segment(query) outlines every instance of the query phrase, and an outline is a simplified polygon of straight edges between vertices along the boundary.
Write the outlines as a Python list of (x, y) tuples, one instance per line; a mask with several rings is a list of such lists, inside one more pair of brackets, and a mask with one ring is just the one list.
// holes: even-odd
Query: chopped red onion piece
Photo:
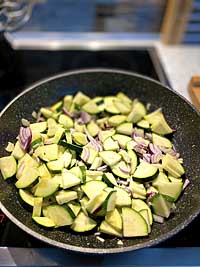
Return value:
[(158, 146), (151, 143), (149, 145), (149, 149), (152, 154), (162, 153), (162, 152)]
[(135, 137), (140, 137), (144, 138), (144, 131), (141, 129), (134, 128), (131, 137), (132, 135), (133, 140)]
[(151, 154), (143, 154), (143, 158), (142, 158), (145, 162), (150, 163), (151, 161)]
[(130, 188), (128, 187), (124, 187), (124, 190), (126, 190), (130, 197), (132, 194), (132, 192)]
[(82, 159), (85, 161), (87, 161), (89, 157), (90, 153), (89, 149), (86, 147), (84, 147), (83, 150), (83, 154)]
[(133, 149), (137, 152), (141, 154), (146, 154), (146, 150), (141, 147), (141, 145), (135, 145)]
[(28, 127), (20, 127), (19, 135), (19, 139), (21, 147), (25, 150), (27, 150), (29, 148), (32, 138), (32, 133), (30, 128)]
[(23, 161), (20, 165), (17, 171), (17, 174), (20, 178), (21, 177), (23, 170), (25, 166), (25, 162)]
[(155, 194), (156, 196), (157, 192), (153, 191), (151, 192), (150, 192), (146, 194), (148, 200), (149, 202), (150, 198), (152, 198)]
[(68, 111), (64, 106), (63, 109), (62, 108), (64, 114), (72, 118), (78, 118), (79, 117), (79, 113), (75, 113)]
[(102, 165), (104, 166), (99, 166), (101, 167), (97, 168), (97, 171), (101, 171), (104, 172), (108, 170), (108, 166), (106, 165)]
[(128, 174), (130, 173), (131, 169), (129, 165), (125, 166), (127, 167), (123, 167), (119, 166), (119, 168), (123, 173)]
[(145, 138), (150, 139), (148, 140), (152, 141), (152, 134), (150, 133), (145, 133)]
[(164, 224), (164, 217), (154, 214), (151, 215), (153, 215), (153, 219), (154, 221), (162, 224), (163, 222)]
[(159, 163), (159, 162), (162, 158), (163, 157), (162, 153), (155, 153), (157, 154), (152, 154), (151, 157), (151, 163), (155, 164), (153, 163)]
[(128, 180), (124, 181), (120, 179), (117, 179), (117, 183), (123, 185), (127, 186), (128, 185), (128, 181), (126, 181)]
[(88, 123), (91, 119), (91, 117), (87, 112), (81, 111), (80, 118), (81, 119), (83, 124), (84, 124)]
[(190, 180), (188, 179), (186, 179), (183, 185), (183, 189), (184, 191), (189, 184), (190, 184)]

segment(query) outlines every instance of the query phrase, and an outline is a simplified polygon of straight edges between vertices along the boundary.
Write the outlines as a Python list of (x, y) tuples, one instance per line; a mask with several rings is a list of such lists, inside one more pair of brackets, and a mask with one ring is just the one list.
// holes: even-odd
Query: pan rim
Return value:
[[(60, 242), (44, 236), (31, 229), (22, 223), (11, 214), (4, 206), (0, 200), (0, 208), (10, 220), (16, 224), (16, 225), (27, 233), (40, 240), (54, 246), (71, 251), (92, 254), (104, 254), (126, 252), (132, 251), (143, 248), (154, 246), (166, 240), (176, 234), (182, 230), (187, 226), (200, 214), (200, 210), (198, 210), (176, 227), (169, 232), (158, 237), (158, 238), (138, 244), (126, 247), (112, 248), (105, 248), (107, 249), (99, 248), (85, 248)], [(16, 100), (30, 91), (41, 85), (46, 83), (60, 78), (83, 73), (93, 73), (100, 72), (111, 73), (115, 73), (122, 74), (134, 77), (138, 77), (149, 81), (157, 84), (164, 88), (169, 90), (180, 98), (189, 105), (192, 110), (200, 117), (200, 112), (183, 96), (179, 93), (173, 89), (155, 80), (144, 75), (139, 74), (134, 72), (124, 70), (111, 68), (91, 68), (87, 69), (83, 68), (77, 70), (67, 71), (42, 79), (36, 82), (29, 86), (19, 94), (11, 101), (7, 104), (5, 108), (0, 112), (0, 118), (6, 111)]]

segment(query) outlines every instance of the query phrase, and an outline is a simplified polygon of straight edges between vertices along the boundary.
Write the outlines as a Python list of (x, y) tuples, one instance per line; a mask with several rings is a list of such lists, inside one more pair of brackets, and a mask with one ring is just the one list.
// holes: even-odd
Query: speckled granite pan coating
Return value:
[(22, 207), (19, 201), (16, 189), (12, 180), (4, 181), (0, 176), (0, 207), (10, 219), (25, 231), (39, 239), (56, 246), (66, 249), (88, 253), (113, 253), (127, 251), (149, 246), (155, 245), (178, 232), (191, 222), (199, 213), (200, 209), (200, 158), (199, 154), (200, 150), (200, 117), (190, 104), (171, 90), (152, 80), (132, 73), (114, 70), (95, 69), (93, 70), (87, 70), (70, 72), (56, 76), (38, 83), (28, 89), (9, 104), (1, 114), (0, 123), (1, 134), (0, 135), (0, 156), (6, 155), (4, 148), (8, 141), (14, 141), (19, 129), (21, 118), (26, 118), (32, 121), (31, 114), (33, 110), (38, 110), (40, 107), (50, 105), (65, 95), (81, 90), (92, 97), (96, 95), (105, 95), (114, 94), (118, 91), (122, 91), (127, 94), (132, 98), (138, 98), (145, 103), (151, 103), (151, 110), (161, 107), (170, 125), (177, 130), (173, 137), (173, 141), (183, 157), (186, 171), (186, 175), (192, 182), (184, 194), (177, 203), (177, 210), (174, 216), (161, 225), (155, 223), (152, 228), (152, 233), (147, 238), (132, 238), (123, 240), (123, 246), (117, 245), (117, 238), (106, 238), (105, 243), (99, 242), (93, 234), (77, 234), (70, 232), (67, 228), (47, 230), (40, 227), (32, 221), (30, 213)]

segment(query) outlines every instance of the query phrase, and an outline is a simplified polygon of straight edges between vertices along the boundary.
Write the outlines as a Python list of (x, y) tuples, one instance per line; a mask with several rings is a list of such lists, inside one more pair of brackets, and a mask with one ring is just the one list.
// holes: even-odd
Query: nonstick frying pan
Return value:
[(200, 142), (200, 115), (185, 99), (172, 90), (153, 80), (143, 76), (129, 72), (109, 69), (88, 69), (63, 73), (35, 84), (23, 92), (18, 96), (2, 111), (0, 121), (0, 127), (1, 131), (0, 138), (0, 156), (6, 156), (5, 147), (8, 141), (14, 141), (18, 133), (22, 117), (33, 121), (31, 114), (33, 110), (39, 110), (40, 107), (51, 105), (66, 94), (73, 94), (79, 90), (84, 92), (92, 97), (99, 95), (107, 95), (114, 94), (121, 90), (132, 98), (137, 98), (146, 103), (151, 103), (151, 110), (161, 107), (169, 123), (176, 131), (173, 136), (173, 142), (183, 158), (186, 172), (186, 177), (191, 180), (191, 183), (177, 203), (177, 209), (175, 215), (170, 218), (163, 224), (154, 223), (151, 234), (147, 237), (143, 238), (137, 238), (123, 239), (123, 246), (117, 244), (117, 238), (106, 238), (105, 242), (100, 242), (92, 233), (86, 234), (77, 234), (64, 229), (55, 229), (49, 230), (42, 228), (33, 222), (31, 218), (31, 213), (22, 206), (19, 200), (18, 193), (11, 178), (5, 181), (0, 176), (0, 207), (7, 217), (22, 229), (31, 235), (51, 245), (70, 250), (87, 253), (114, 253), (133, 250), (141, 248), (155, 245), (174, 235), (188, 225), (200, 212), (200, 158), (199, 154)]

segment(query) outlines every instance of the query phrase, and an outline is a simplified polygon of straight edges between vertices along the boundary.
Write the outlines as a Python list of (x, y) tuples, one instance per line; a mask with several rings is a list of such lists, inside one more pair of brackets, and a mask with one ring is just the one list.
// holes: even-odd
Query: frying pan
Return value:
[(70, 250), (87, 253), (114, 253), (133, 250), (145, 247), (153, 246), (166, 239), (173, 236), (189, 224), (200, 212), (200, 159), (199, 155), (200, 139), (200, 115), (186, 100), (175, 92), (156, 81), (140, 75), (125, 71), (108, 69), (87, 69), (64, 73), (39, 82), (30, 87), (14, 99), (1, 113), (0, 124), (1, 133), (0, 138), (0, 156), (5, 156), (6, 153), (4, 149), (8, 141), (14, 141), (18, 133), (22, 117), (33, 121), (31, 114), (33, 110), (39, 110), (40, 107), (50, 105), (66, 94), (73, 94), (79, 90), (93, 97), (97, 95), (110, 95), (122, 91), (132, 98), (137, 98), (146, 103), (151, 103), (151, 110), (161, 107), (169, 123), (176, 131), (173, 136), (173, 142), (183, 158), (186, 172), (186, 177), (191, 180), (191, 184), (186, 190), (177, 203), (177, 209), (175, 215), (170, 217), (163, 225), (154, 223), (150, 236), (143, 238), (135, 238), (123, 239), (123, 246), (117, 244), (117, 238), (106, 238), (105, 242), (100, 242), (92, 233), (84, 234), (77, 234), (65, 229), (56, 229), (48, 230), (40, 227), (32, 221), (30, 212), (22, 207), (19, 200), (17, 191), (11, 178), (5, 181), (0, 176), (0, 207), (7, 217), (19, 227), (34, 237), (51, 245)]

